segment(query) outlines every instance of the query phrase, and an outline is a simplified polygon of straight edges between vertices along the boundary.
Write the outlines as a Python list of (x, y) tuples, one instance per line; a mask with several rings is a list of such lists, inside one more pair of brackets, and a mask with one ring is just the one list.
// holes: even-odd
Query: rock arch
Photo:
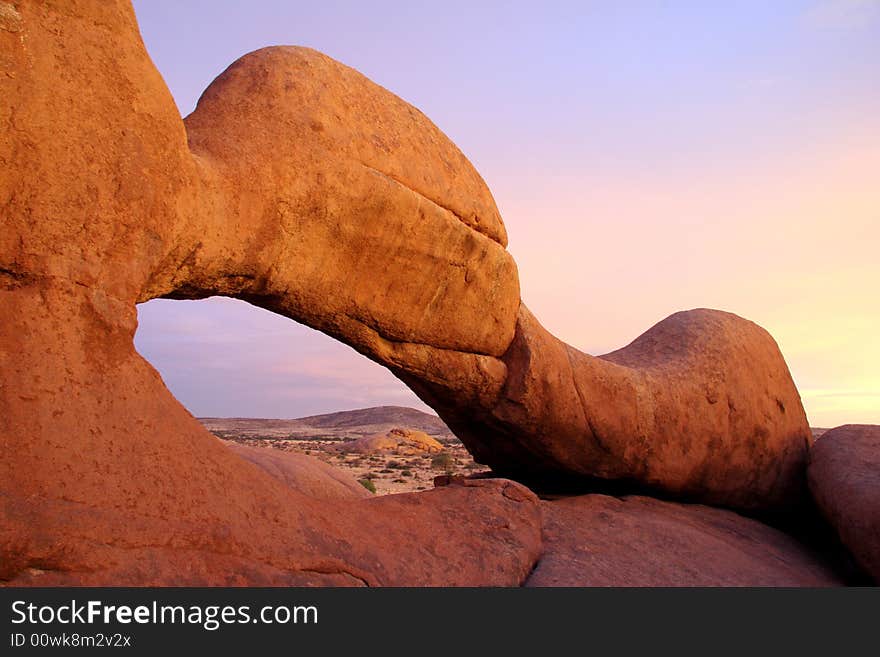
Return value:
[(745, 508), (786, 505), (799, 495), (809, 433), (797, 393), (773, 339), (753, 323), (708, 309), (673, 315), (627, 348), (596, 360), (549, 336), (520, 301), (516, 266), (505, 248), (506, 232), (489, 190), (461, 153), (424, 115), (353, 70), (309, 49), (275, 46), (243, 56), (213, 82), (185, 122), (190, 150), (203, 165), (201, 198), (210, 197), (215, 207), (177, 247), (187, 258), (155, 271), (145, 290), (148, 295), (236, 295), (331, 334), (394, 371), (441, 414), (483, 463), (514, 476), (571, 474), (638, 481), (676, 495)]

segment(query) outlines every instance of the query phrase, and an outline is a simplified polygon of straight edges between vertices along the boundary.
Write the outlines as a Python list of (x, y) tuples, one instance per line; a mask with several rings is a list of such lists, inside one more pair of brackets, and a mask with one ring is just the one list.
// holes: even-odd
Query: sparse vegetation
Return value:
[(376, 495), (430, 489), (432, 477), (441, 474), (451, 475), (460, 471), (470, 472), (480, 469), (472, 460), (461, 443), (456, 440), (440, 440), (446, 446), (443, 452), (414, 452), (402, 450), (356, 451), (344, 451), (343, 442), (349, 442), (356, 437), (368, 436), (385, 429), (380, 427), (362, 430), (358, 427), (347, 426), (336, 435), (322, 428), (306, 432), (299, 425), (295, 428), (266, 426), (266, 421), (255, 420), (248, 424), (237, 418), (232, 426), (223, 426), (223, 419), (214, 419), (211, 429), (223, 439), (247, 445), (277, 449), (289, 452), (308, 454), (352, 475), (355, 480)]
[(431, 460), (431, 468), (438, 470), (443, 470), (449, 474), (454, 469), (455, 461), (451, 454), (445, 451), (435, 455)]

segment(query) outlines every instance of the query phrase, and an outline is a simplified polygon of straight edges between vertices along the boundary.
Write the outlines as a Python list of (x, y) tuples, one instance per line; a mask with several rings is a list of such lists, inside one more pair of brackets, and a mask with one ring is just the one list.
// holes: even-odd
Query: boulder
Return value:
[(534, 587), (545, 586), (839, 586), (844, 583), (819, 557), (789, 536), (768, 526), (730, 511), (699, 505), (686, 505), (637, 496), (618, 498), (595, 494), (542, 502), (545, 551), (526, 585)]
[(226, 446), (237, 455), (255, 465), (289, 487), (313, 498), (337, 500), (353, 500), (371, 497), (370, 493), (351, 475), (316, 458), (308, 455), (265, 447), (250, 446), (232, 442), (225, 442)]
[(824, 516), (837, 532), (841, 540), (859, 564), (876, 582), (880, 584), (880, 425), (845, 425), (827, 431), (813, 444), (808, 472), (809, 486), (815, 501)]
[(340, 451), (368, 454), (382, 452), (392, 452), (407, 455), (427, 454), (440, 452), (444, 450), (443, 444), (425, 433), (417, 430), (395, 428), (385, 433), (368, 436), (345, 443), (340, 446)]

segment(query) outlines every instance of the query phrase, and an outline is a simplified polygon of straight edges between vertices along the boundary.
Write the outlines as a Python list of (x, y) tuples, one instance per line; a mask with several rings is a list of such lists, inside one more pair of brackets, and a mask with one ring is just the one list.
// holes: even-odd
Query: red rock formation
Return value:
[(587, 495), (543, 503), (545, 552), (526, 586), (840, 586), (844, 583), (809, 550), (784, 533), (732, 512), (699, 505), (683, 505), (637, 496), (618, 498), (601, 495)]
[(825, 517), (837, 532), (841, 540), (862, 567), (880, 585), (880, 425), (845, 425), (826, 431), (816, 442), (811, 450), (808, 476), (810, 489), (817, 504)]
[[(538, 553), (536, 501), (511, 483), (485, 483), (418, 496), (335, 505), (299, 495), (222, 447), (173, 399), (154, 370), (133, 350), (137, 303), (159, 296), (192, 297), (222, 294), (239, 297), (322, 330), (386, 365), (428, 400), (485, 463), (510, 472), (560, 472), (634, 480), (696, 499), (753, 508), (783, 507), (798, 498), (809, 431), (789, 373), (771, 337), (744, 319), (711, 311), (686, 312), (667, 319), (626, 349), (599, 359), (581, 354), (548, 335), (520, 304), (518, 278), (495, 203), (480, 177), (455, 146), (421, 113), (351, 69), (309, 49), (272, 47), (241, 58), (211, 84), (185, 126), (139, 38), (134, 12), (124, 0), (98, 2), (55, 1), (9, 5), (0, 14), (0, 208), (0, 305), (0, 474), (2, 578), (14, 581), (121, 583), (324, 582), (513, 584), (521, 579)], [(429, 558), (420, 542), (442, 536)], [(447, 527), (444, 514), (458, 504), (455, 527)]]

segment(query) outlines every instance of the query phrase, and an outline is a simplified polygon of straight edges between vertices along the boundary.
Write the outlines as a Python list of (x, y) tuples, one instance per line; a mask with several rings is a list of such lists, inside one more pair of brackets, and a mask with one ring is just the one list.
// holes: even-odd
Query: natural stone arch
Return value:
[(195, 297), (217, 293), (240, 297), (330, 334), (391, 369), (444, 418), (482, 462), (515, 477), (571, 475), (635, 481), (679, 496), (745, 508), (782, 507), (799, 497), (809, 433), (797, 393), (773, 339), (756, 325), (729, 314), (700, 309), (668, 318), (628, 348), (596, 360), (549, 336), (520, 302), (516, 266), (505, 248), (506, 232), (489, 190), (458, 149), (421, 113), (351, 69), (309, 49), (277, 46), (245, 55), (214, 81), (185, 122), (190, 149), (201, 166), (202, 194), (213, 204), (178, 241), (179, 262), (164, 263), (152, 276), (143, 294)]

